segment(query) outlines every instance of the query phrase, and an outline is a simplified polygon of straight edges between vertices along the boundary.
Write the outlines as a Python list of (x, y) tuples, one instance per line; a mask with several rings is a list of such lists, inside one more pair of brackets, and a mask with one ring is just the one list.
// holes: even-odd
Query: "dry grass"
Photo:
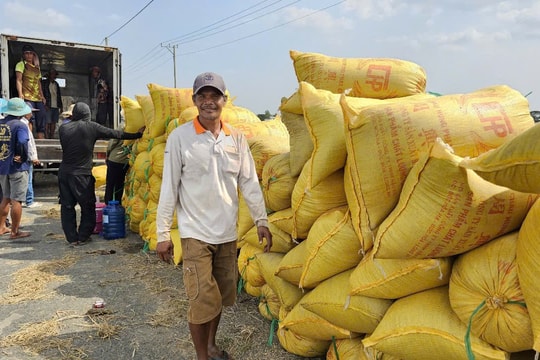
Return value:
[(179, 314), (186, 314), (188, 307), (188, 301), (179, 296), (170, 299), (163, 304), (154, 314), (150, 315), (150, 319), (149, 324), (155, 327), (159, 326), (170, 327), (181, 325), (185, 320), (184, 316), (179, 316)]
[(109, 316), (87, 316), (92, 323), (91, 327), (96, 329), (98, 336), (102, 339), (108, 339), (113, 337), (119, 334), (122, 329), (122, 326), (115, 325), (108, 321), (113, 319)]
[(53, 296), (52, 292), (44, 292), (48, 284), (55, 281), (62, 281), (67, 278), (64, 276), (58, 276), (53, 273), (60, 269), (64, 269), (72, 265), (77, 261), (78, 257), (72, 255), (68, 255), (61, 259), (33, 265), (22, 269), (16, 272), (12, 276), (12, 280), (8, 287), (8, 292), (0, 297), (0, 304), (14, 304), (24, 301), (42, 299)]
[(43, 216), (47, 218), (54, 219), (60, 219), (60, 209), (58, 204), (56, 207), (52, 207), (46, 210), (41, 211), (42, 215)]
[(56, 313), (57, 317), (53, 319), (43, 322), (26, 324), (22, 326), (20, 330), (5, 337), (0, 340), (0, 347), (5, 347), (18, 346), (22, 347), (25, 351), (36, 354), (42, 353), (51, 349), (56, 349), (62, 355), (62, 359), (71, 360), (87, 359), (87, 356), (82, 349), (75, 348), (72, 343), (72, 339), (58, 337), (61, 322), (65, 320), (81, 316), (71, 316), (59, 317), (62, 313)]

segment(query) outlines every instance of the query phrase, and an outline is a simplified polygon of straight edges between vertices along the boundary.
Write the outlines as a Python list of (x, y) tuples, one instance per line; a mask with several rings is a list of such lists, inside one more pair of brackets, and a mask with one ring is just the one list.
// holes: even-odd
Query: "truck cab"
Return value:
[[(102, 77), (107, 81), (112, 92), (112, 127), (118, 128), (120, 120), (121, 70), (121, 56), (119, 50), (113, 47), (78, 43), (58, 40), (33, 38), (14, 35), (0, 34), (0, 96), (6, 99), (17, 96), (16, 86), (15, 65), (22, 60), (22, 49), (24, 45), (31, 45), (39, 57), (42, 76), (43, 78), (51, 67), (56, 69), (59, 75), (56, 80), (59, 84), (62, 97), (63, 107), (60, 112), (66, 111), (71, 104), (82, 101), (88, 104), (92, 110), (92, 119), (95, 120), (95, 109), (92, 105), (93, 93), (93, 85), (91, 77), (91, 69), (95, 66), (100, 67)], [(35, 171), (55, 170), (61, 161), (61, 147), (57, 135), (52, 139), (35, 139), (39, 158), (44, 164), (44, 168), (35, 168)], [(104, 159), (106, 141), (97, 141), (94, 153), (95, 163), (102, 163)]]

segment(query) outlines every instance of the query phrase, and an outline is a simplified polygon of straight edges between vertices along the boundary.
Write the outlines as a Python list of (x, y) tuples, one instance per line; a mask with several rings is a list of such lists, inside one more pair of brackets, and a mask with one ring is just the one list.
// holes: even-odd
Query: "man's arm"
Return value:
[(16, 87), (18, 95), (19, 98), (24, 99), (23, 95), (22, 86), (22, 72), (18, 72), (17, 70), (16, 75)]

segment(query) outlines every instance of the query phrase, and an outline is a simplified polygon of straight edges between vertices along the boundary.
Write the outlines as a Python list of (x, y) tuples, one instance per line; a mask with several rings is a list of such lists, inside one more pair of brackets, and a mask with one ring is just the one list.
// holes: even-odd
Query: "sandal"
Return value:
[(15, 234), (11, 234), (9, 238), (11, 240), (23, 238), (28, 237), (31, 235), (29, 232), (24, 232), (20, 231)]

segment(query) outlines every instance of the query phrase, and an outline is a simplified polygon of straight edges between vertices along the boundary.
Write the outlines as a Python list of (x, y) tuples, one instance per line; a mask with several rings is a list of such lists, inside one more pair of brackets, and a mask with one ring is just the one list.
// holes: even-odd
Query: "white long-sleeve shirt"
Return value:
[(242, 193), (255, 224), (268, 226), (266, 209), (261, 188), (258, 181), (255, 165), (246, 139), (242, 133), (222, 123), (220, 135), (216, 139), (212, 132), (205, 130), (196, 119), (177, 128), (169, 135), (165, 150), (161, 189), (156, 221), (158, 242), (170, 240), (170, 232), (174, 211), (177, 211), (178, 227), (182, 238), (194, 238), (212, 244), (219, 244), (237, 240), (238, 190)]
[(29, 120), (24, 117), (21, 117), (20, 120), (24, 123), (25, 123), (28, 128), (29, 132), (28, 153), (28, 161), (32, 162), (33, 161), (38, 160), (38, 156), (37, 149), (33, 135), (31, 130), (29, 126)]

